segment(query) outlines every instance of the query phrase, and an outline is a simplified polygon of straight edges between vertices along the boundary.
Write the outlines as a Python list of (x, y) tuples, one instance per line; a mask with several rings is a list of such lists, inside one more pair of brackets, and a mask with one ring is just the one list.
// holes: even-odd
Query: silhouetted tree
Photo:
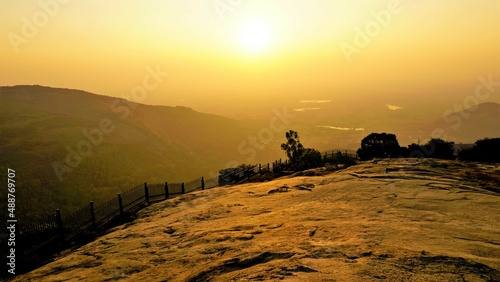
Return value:
[(399, 153), (399, 157), (404, 158), (408, 158), (410, 153), (410, 151), (408, 147), (400, 147)]
[(408, 146), (408, 155), (405, 157), (414, 158), (425, 158), (426, 156), (426, 154), (422, 151), (425, 151), (425, 149), (423, 149), (423, 145), (413, 143)]
[(372, 133), (363, 139), (361, 143), (361, 148), (357, 152), (358, 157), (362, 160), (367, 160), (375, 158), (381, 158), (396, 157), (399, 155), (400, 147), (395, 135), (386, 133)]
[(285, 136), (288, 142), (281, 144), (281, 149), (285, 151), (287, 156), (292, 164), (292, 165), (296, 164), (295, 165), (299, 163), (299, 161), (305, 150), (303, 146), (300, 142), (298, 133), (295, 131), (291, 130), (287, 132), (286, 132)]
[(281, 144), (281, 149), (285, 151), (290, 162), (291, 167), (295, 170), (303, 170), (318, 167), (322, 165), (322, 157), (320, 152), (314, 149), (310, 148), (304, 148), (300, 142), (298, 132), (291, 130), (285, 133), (285, 136), (288, 142)]
[(463, 150), (459, 152), (459, 158), (462, 160), (474, 161), (487, 162), (491, 162), (491, 163), (495, 162), (500, 163), (500, 138), (495, 138), (491, 139), (485, 138), (487, 139), (482, 139), (475, 142), (475, 145), (471, 148)]
[(454, 159), (454, 152), (453, 148), (454, 142), (448, 142), (441, 139), (437, 139), (433, 138), (425, 145), (425, 148), (424, 153), (428, 153), (426, 157), (432, 158), (447, 159)]
[(407, 151), (408, 155), (404, 157), (417, 158), (429, 158), (450, 159), (455, 159), (453, 145), (454, 147), (454, 142), (450, 142), (439, 139), (431, 139), (424, 145), (416, 144), (414, 143), (409, 145)]

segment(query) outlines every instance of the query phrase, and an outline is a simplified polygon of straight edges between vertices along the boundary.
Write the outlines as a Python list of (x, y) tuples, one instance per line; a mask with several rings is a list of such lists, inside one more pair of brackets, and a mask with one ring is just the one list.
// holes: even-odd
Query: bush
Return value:
[(296, 171), (301, 170), (322, 166), (322, 157), (320, 152), (314, 149), (310, 148), (304, 148), (300, 142), (298, 132), (291, 130), (285, 133), (285, 136), (288, 142), (281, 144), (281, 148), (285, 151), (289, 159), (291, 168)]
[(486, 138), (481, 140), (476, 141), (474, 146), (469, 149), (465, 149), (459, 152), (459, 159), (463, 160), (474, 161), (486, 162), (493, 163), (500, 163), (500, 138), (496, 138), (490, 139)]
[[(326, 153), (323, 158), (323, 165), (324, 163), (326, 167), (328, 164), (332, 165), (337, 169), (340, 164), (344, 167), (348, 167), (356, 164), (356, 160), (346, 154), (342, 154), (342, 152), (338, 151), (334, 155), (333, 153), (328, 155)], [(334, 168), (328, 168), (331, 170)]]
[(454, 152), (453, 148), (454, 142), (448, 142), (441, 139), (431, 139), (425, 146), (427, 150), (429, 153), (428, 157), (430, 158), (449, 159), (454, 159)]
[(400, 147), (395, 135), (394, 134), (380, 133), (372, 133), (363, 139), (361, 143), (361, 148), (357, 152), (358, 157), (362, 160), (369, 160), (375, 158), (382, 158), (399, 157)]
[(314, 149), (308, 148), (306, 149), (305, 149), (303, 154), (300, 157), (298, 161), (298, 170), (302, 170), (319, 167), (322, 166), (322, 157), (320, 152)]
[(401, 148), (400, 152), (402, 157), (417, 158), (427, 158), (450, 159), (455, 159), (453, 145), (454, 147), (454, 142), (448, 142), (441, 139), (430, 139), (425, 145), (421, 145), (413, 143), (408, 146), (408, 148)]

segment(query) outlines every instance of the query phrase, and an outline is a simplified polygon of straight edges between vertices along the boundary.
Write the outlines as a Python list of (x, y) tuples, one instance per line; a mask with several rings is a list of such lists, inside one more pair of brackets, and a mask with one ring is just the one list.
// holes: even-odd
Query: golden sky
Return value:
[[(212, 107), (226, 107), (229, 102), (252, 103), (264, 99), (269, 101), (290, 98), (330, 99), (352, 97), (410, 96), (426, 97), (441, 96), (459, 101), (474, 92), (479, 77), (492, 75), (494, 81), (500, 81), (500, 0), (467, 1), (463, 0), (373, 0), (369, 1), (341, 0), (124, 0), (2, 0), (0, 4), (0, 66), (0, 85), (33, 84), (80, 89), (99, 94), (128, 97), (134, 87), (142, 85), (148, 67), (170, 74), (151, 90), (142, 102), (147, 104), (184, 105), (207, 111)], [(500, 102), (498, 90), (490, 99)]]

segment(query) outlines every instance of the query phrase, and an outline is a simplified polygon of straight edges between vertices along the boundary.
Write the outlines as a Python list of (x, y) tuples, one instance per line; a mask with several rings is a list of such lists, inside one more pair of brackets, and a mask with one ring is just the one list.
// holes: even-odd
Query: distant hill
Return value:
[[(402, 145), (430, 138), (432, 132), (437, 128), (443, 129), (447, 140), (463, 143), (473, 143), (478, 139), (500, 137), (500, 103), (482, 103), (473, 110), (451, 113), (447, 117), (438, 119), (437, 110), (430, 111), (424, 108), (404, 105), (400, 110), (390, 110), (385, 103), (379, 102), (357, 104), (352, 101), (334, 101), (322, 104), (282, 102), (290, 107), (287, 114), (290, 120), (286, 125), (272, 123), (281, 117), (271, 108), (266, 108), (268, 115), (257, 120), (236, 120), (215, 115), (200, 113), (185, 107), (154, 106), (138, 104), (122, 99), (94, 94), (78, 90), (35, 86), (0, 87), (0, 169), (12, 168), (17, 171), (19, 191), (19, 213), (29, 217), (60, 208), (72, 211), (91, 200), (97, 201), (114, 197), (118, 192), (126, 190), (145, 181), (152, 183), (187, 181), (201, 176), (213, 177), (232, 160), (241, 163), (254, 163), (271, 161), (284, 155), (279, 148), (286, 130), (293, 129), (298, 131), (304, 146), (316, 148), (320, 151), (342, 149), (356, 150), (364, 137), (373, 132), (394, 132)], [(249, 145), (260, 133), (260, 139), (269, 139), (267, 144)], [(274, 132), (272, 138), (268, 138), (269, 128), (277, 125), (283, 132)], [(291, 109), (300, 107), (317, 108), (317, 110), (295, 111)]]
[[(19, 205), (19, 212), (24, 214), (37, 213), (46, 210), (52, 213), (55, 208), (74, 209), (91, 200), (106, 199), (145, 181), (160, 183), (167, 181), (187, 181), (201, 176), (212, 177), (232, 159), (242, 163), (246, 159), (238, 151), (238, 145), (256, 131), (255, 127), (243, 122), (214, 115), (200, 113), (185, 107), (152, 106), (137, 104), (121, 99), (98, 95), (78, 90), (62, 89), (38, 86), (1, 87), (0, 120), (0, 166), (3, 171), (9, 168), (15, 169), (17, 173)], [(39, 210), (31, 209), (35, 203)]]
[[(396, 134), (400, 144), (405, 146), (419, 141), (424, 142), (435, 136), (435, 132), (442, 128), (444, 138), (457, 143), (473, 143), (479, 139), (500, 137), (500, 103), (480, 103), (476, 108), (455, 113), (450, 106), (450, 102), (446, 103), (442, 101), (434, 105), (432, 101), (418, 101), (412, 102), (412, 97), (405, 97), (409, 100), (396, 104), (402, 106), (391, 110), (384, 101), (332, 101), (327, 103), (311, 104), (306, 104), (306, 107), (313, 107), (309, 110), (300, 109), (301, 105), (297, 103), (291, 106), (299, 110), (294, 112), (296, 116), (293, 120), (293, 129), (299, 132), (303, 141), (310, 146), (320, 150), (331, 149), (344, 149), (357, 150), (362, 139), (373, 132), (388, 132)], [(446, 118), (442, 117), (447, 114)]]
[(496, 103), (481, 103), (474, 107), (447, 114), (436, 122), (436, 128), (443, 129), (444, 133), (448, 138), (443, 138), (452, 141), (456, 141), (464, 143), (474, 143), (476, 140), (486, 138), (500, 138), (500, 104)]

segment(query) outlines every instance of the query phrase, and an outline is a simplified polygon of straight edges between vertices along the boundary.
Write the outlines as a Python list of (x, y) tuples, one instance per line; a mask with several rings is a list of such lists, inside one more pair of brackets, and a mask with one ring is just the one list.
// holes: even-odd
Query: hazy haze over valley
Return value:
[[(271, 3), (260, 1), (243, 1), (230, 7), (219, 1), (202, 1), (198, 3), (154, 1), (136, 2), (24, 2), (2, 1), (0, 13), (5, 23), (0, 28), (6, 39), (0, 46), (0, 99), (2, 167), (18, 165), (23, 181), (42, 197), (59, 199), (45, 208), (50, 211), (61, 205), (77, 207), (81, 200), (74, 201), (74, 195), (86, 194), (83, 199), (90, 200), (95, 190), (110, 195), (141, 182), (183, 181), (200, 176), (215, 177), (220, 169), (240, 163), (266, 163), (285, 156), (280, 147), (286, 130), (293, 129), (298, 131), (305, 146), (324, 151), (334, 149), (356, 151), (363, 137), (372, 132), (393, 132), (402, 145), (438, 137), (459, 143), (471, 143), (480, 138), (500, 136), (499, 89), (500, 74), (495, 62), (500, 61), (498, 50), (496, 15), (500, 8), (496, 1), (485, 1), (490, 8), (485, 10), (481, 4), (451, 2), (374, 1), (360, 5), (344, 1), (278, 1)], [(75, 157), (73, 153), (81, 140), (92, 143), (91, 156)], [(75, 167), (63, 167), (72, 156)], [(380, 27), (377, 32), (370, 32), (370, 26)], [(29, 210), (27, 203), (19, 209)]]
[[(500, 81), (500, 74), (496, 62), (500, 61), (500, 42), (495, 34), (500, 33), (497, 17), (500, 7), (497, 1), (487, 0), (476, 3), (450, 1), (391, 1), (379, 0), (366, 3), (347, 1), (236, 1), (232, 7), (223, 1), (206, 0), (197, 2), (153, 0), (139, 3), (132, 1), (81, 2), (47, 1), (54, 4), (46, 7), (33, 0), (20, 3), (14, 0), (2, 1), (0, 15), (4, 20), (0, 30), (5, 36), (0, 47), (0, 69), (1, 85), (37, 84), (49, 86), (84, 90), (89, 92), (127, 98), (147, 73), (146, 66), (167, 74), (157, 86), (148, 90), (144, 103), (155, 105), (187, 106), (199, 111), (235, 117), (251, 117), (268, 114), (273, 107), (297, 103), (301, 100), (332, 100), (333, 105), (349, 101), (362, 106), (375, 102), (419, 109), (424, 108), (438, 114), (455, 103), (462, 104), (466, 96), (474, 94), (480, 76), (492, 76), (493, 81)], [(257, 21), (256, 28), (248, 30), (245, 23)], [(499, 94), (490, 96), (491, 101), (500, 102)], [(36, 17), (42, 18), (47, 15), (46, 23)]]
[[(0, 209), (5, 211), (10, 203), (12, 212), (0, 212), (0, 220), (5, 223), (9, 216), (22, 223), (52, 217), (57, 208), (66, 216), (95, 201), (97, 205), (139, 185), (185, 182), (202, 177), (216, 181), (224, 169), (244, 164), (262, 164), (294, 157), (286, 148), (285, 132), (297, 131), (305, 152), (322, 161), (325, 152), (335, 150), (355, 154), (365, 137), (374, 132), (396, 134), (399, 145), (424, 144), (431, 138), (445, 139), (464, 148), (482, 138), (500, 138), (500, 27), (500, 0), (471, 1), (391, 0), (356, 1), (340, 0), (240, 0), (207, 0), (191, 1), (135, 0), (79, 1), (55, 0), (2, 0), (0, 4), (0, 158), (1, 180), (16, 188), (0, 190)], [(276, 175), (301, 169), (294, 163), (292, 169), (283, 167)], [(0, 240), (9, 236), (0, 232)]]

